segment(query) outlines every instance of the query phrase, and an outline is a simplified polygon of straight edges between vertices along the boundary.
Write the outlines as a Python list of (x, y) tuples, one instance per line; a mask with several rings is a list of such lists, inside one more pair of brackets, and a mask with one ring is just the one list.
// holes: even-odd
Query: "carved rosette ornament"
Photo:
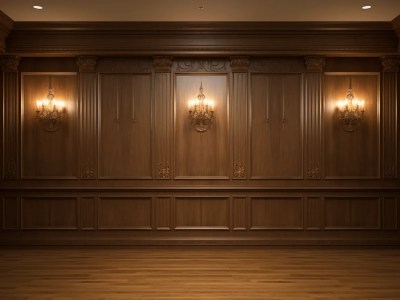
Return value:
[(85, 179), (93, 179), (94, 177), (94, 171), (93, 164), (92, 164), (88, 162), (84, 162), (82, 168), (82, 178)]
[(76, 63), (79, 68), (79, 72), (94, 72), (96, 71), (97, 57), (95, 56), (81, 56), (76, 59)]
[(172, 65), (172, 61), (173, 63), (172, 57), (168, 56), (157, 56), (153, 58), (153, 65), (156, 72), (164, 72), (168, 73), (171, 72)]
[(388, 179), (394, 179), (396, 176), (396, 171), (395, 164), (393, 163), (386, 163), (384, 167), (384, 177)]
[(170, 179), (170, 167), (168, 162), (166, 161), (162, 162), (161, 162), (156, 166), (158, 166), (157, 179)]
[(17, 72), (18, 70), (19, 63), (21, 59), (20, 57), (14, 56), (3, 56), (0, 60), (3, 72)]
[(307, 177), (311, 179), (319, 179), (320, 177), (320, 173), (319, 166), (318, 162), (310, 162), (307, 171)]
[(239, 56), (235, 57), (231, 57), (231, 62), (230, 60), (231, 67), (233, 72), (247, 72), (250, 64), (249, 57), (245, 56)]
[(380, 60), (382, 61), (383, 71), (386, 72), (396, 72), (400, 69), (398, 67), (400, 64), (400, 56), (385, 56)]
[(325, 58), (321, 56), (309, 56), (305, 57), (305, 62), (306, 68), (308, 72), (323, 72), (323, 69), (325, 65)]
[(234, 179), (245, 179), (246, 175), (246, 167), (244, 163), (242, 162), (235, 162), (234, 165), (234, 169), (233, 176), (234, 174)]

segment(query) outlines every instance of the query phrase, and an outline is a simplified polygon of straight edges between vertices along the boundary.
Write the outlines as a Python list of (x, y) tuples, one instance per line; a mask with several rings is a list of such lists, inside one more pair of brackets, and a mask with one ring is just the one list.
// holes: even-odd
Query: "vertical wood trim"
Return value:
[(80, 148), (81, 160), (80, 158), (81, 172), (80, 177), (83, 179), (95, 179), (97, 176), (97, 166), (96, 162), (97, 152), (96, 141), (97, 107), (97, 77), (95, 69), (97, 57), (79, 57), (77, 60), (77, 64), (79, 68), (79, 90), (80, 132)]
[(398, 134), (397, 113), (397, 71), (389, 70), (384, 70), (382, 78), (382, 107), (383, 143), (383, 179), (394, 179), (398, 177), (397, 170), (397, 138)]
[(306, 110), (305, 122), (306, 130), (306, 162), (307, 166), (306, 175), (307, 179), (321, 179), (321, 82), (322, 78), (321, 73), (306, 73), (305, 77), (306, 102), (305, 100)]
[(3, 71), (3, 179), (18, 179), (18, 152), (19, 128), (18, 124), (19, 116), (19, 96), (18, 87), (19, 83), (18, 76), (18, 72), (19, 58), (15, 56), (10, 56), (2, 59), (1, 63)]

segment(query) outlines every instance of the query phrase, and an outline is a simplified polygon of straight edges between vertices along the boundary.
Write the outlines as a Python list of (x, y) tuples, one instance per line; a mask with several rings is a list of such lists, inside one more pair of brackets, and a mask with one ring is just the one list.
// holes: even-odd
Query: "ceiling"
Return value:
[[(0, 10), (10, 17), (15, 21), (322, 21), (391, 21), (400, 14), (400, 0), (0, 0)], [(361, 10), (362, 5), (372, 5), (371, 10)], [(41, 10), (33, 9), (32, 5), (41, 5), (45, 8)]]

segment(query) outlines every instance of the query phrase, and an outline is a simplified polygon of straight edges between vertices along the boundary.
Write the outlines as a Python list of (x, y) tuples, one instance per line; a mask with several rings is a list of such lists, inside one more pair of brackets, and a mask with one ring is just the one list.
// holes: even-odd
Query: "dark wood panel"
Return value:
[(393, 197), (386, 197), (384, 198), (383, 199), (383, 229), (390, 230), (394, 230), (398, 229), (398, 207), (397, 198)]
[(7, 230), (15, 230), (19, 228), (19, 201), (18, 197), (12, 196), (3, 196), (2, 199), (2, 229)]
[(36, 229), (40, 230), (45, 229), (78, 229), (78, 214), (77, 199), (70, 197), (23, 197), (21, 200), (21, 229)]
[(171, 230), (172, 228), (172, 218), (173, 208), (172, 197), (167, 196), (169, 197), (156, 197), (155, 202), (155, 228), (158, 230)]
[(97, 228), (97, 198), (93, 197), (81, 197), (83, 198), (79, 198), (79, 208), (80, 224), (80, 228), (83, 230), (93, 230)]
[(151, 76), (147, 74), (100, 74), (100, 93), (99, 147), (99, 178), (118, 179), (124, 178), (127, 179), (150, 179), (152, 176), (152, 148), (151, 127), (152, 122), (151, 103)]
[(152, 230), (152, 198), (148, 197), (99, 197), (98, 219), (99, 217), (98, 224), (99, 229), (103, 229), (147, 230)]
[[(69, 179), (77, 177), (77, 155), (78, 151), (77, 134), (77, 116), (78, 112), (77, 99), (77, 77), (75, 73), (22, 73), (22, 90), (23, 100), (21, 148), (22, 157), (21, 170), (21, 176), (26, 179), (65, 178)], [(64, 102), (66, 106), (63, 120), (59, 129), (54, 132), (49, 132), (43, 129), (40, 124), (36, 119), (36, 100), (40, 100), (46, 98), (48, 93), (50, 81), (54, 92), (55, 98)]]
[(303, 177), (303, 153), (302, 146), (303, 142), (302, 131), (302, 78), (301, 74), (252, 74), (251, 79), (251, 179), (285, 178), (290, 179)]
[(232, 201), (232, 229), (235, 230), (247, 230), (248, 228), (248, 199), (245, 197), (233, 197), (231, 201)]
[[(175, 117), (175, 175), (177, 179), (188, 178), (195, 179), (200, 177), (217, 178), (229, 178), (229, 160), (230, 162), (228, 119), (228, 84), (226, 75), (210, 75), (176, 74)], [(189, 101), (197, 98), (201, 83), (203, 87), (203, 92), (207, 99), (213, 100), (215, 105), (215, 118), (211, 128), (204, 132), (199, 132), (194, 129), (189, 118)]]
[(307, 218), (307, 230), (319, 230), (323, 228), (324, 216), (323, 211), (324, 213), (324, 206), (323, 208), (324, 203), (322, 198), (318, 197), (308, 197), (307, 200), (306, 210)]
[(251, 200), (251, 230), (277, 230), (281, 229), (290, 230), (299, 230), (303, 229), (303, 199), (295, 197), (291, 198), (285, 198), (253, 197)]
[(175, 219), (175, 229), (191, 229), (195, 230), (202, 229), (227, 230), (230, 228), (230, 220), (229, 222), (230, 210), (229, 199), (224, 197), (208, 197), (175, 197), (175, 211), (174, 215)]
[[(379, 178), (380, 155), (379, 140), (379, 115), (378, 111), (379, 103), (379, 74), (373, 73), (327, 73), (324, 77), (325, 92), (324, 129), (324, 152), (325, 178), (329, 179), (342, 178), (358, 178), (362, 179), (375, 178)], [(349, 133), (343, 129), (342, 123), (337, 114), (336, 106), (336, 102), (345, 99), (349, 88), (351, 78), (354, 97), (365, 100), (365, 116), (355, 131)]]
[(379, 198), (343, 198), (327, 197), (325, 200), (325, 229), (359, 229), (363, 230), (380, 229), (380, 202)]

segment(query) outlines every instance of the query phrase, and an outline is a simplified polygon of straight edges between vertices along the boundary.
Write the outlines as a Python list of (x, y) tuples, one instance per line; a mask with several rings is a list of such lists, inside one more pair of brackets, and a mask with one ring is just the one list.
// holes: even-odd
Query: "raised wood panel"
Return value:
[(325, 229), (341, 229), (345, 230), (356, 229), (367, 230), (376, 229), (380, 229), (380, 199), (372, 197), (370, 198), (350, 198), (328, 197), (325, 200)]
[(230, 227), (230, 211), (229, 198), (223, 197), (213, 197), (176, 197), (175, 199), (174, 226), (176, 230), (184, 229), (197, 230), (228, 230)]
[(168, 196), (166, 197), (156, 197), (155, 200), (155, 226), (156, 230), (171, 230), (172, 228), (172, 222), (173, 206), (172, 197)]
[(284, 178), (289, 179), (302, 178), (303, 174), (303, 152), (302, 147), (303, 143), (302, 132), (302, 74), (252, 74), (251, 79), (251, 179), (273, 179)]
[[(226, 75), (209, 75), (177, 74), (175, 78), (176, 82), (175, 107), (175, 178), (180, 179), (213, 178), (229, 178), (229, 173), (230, 150), (229, 143), (228, 116), (228, 83)], [(189, 100), (197, 98), (201, 83), (203, 86), (203, 92), (207, 99), (212, 99), (215, 104), (215, 118), (211, 127), (206, 131), (201, 133), (197, 131), (191, 126), (191, 122), (189, 118), (188, 105)]]
[(148, 179), (152, 178), (152, 148), (151, 127), (152, 121), (151, 106), (151, 76), (148, 74), (100, 74), (100, 83), (99, 157), (99, 177), (105, 179)]
[[(379, 134), (379, 74), (375, 73), (326, 73), (324, 77), (325, 94), (324, 105), (324, 153), (325, 179), (335, 179), (357, 178), (362, 179), (379, 178), (380, 161)], [(365, 100), (365, 116), (355, 131), (349, 133), (343, 129), (341, 120), (337, 116), (336, 101), (345, 99), (349, 88), (350, 78), (352, 82), (353, 93), (356, 98)]]
[(382, 201), (383, 201), (383, 207), (382, 211), (383, 213), (383, 220), (382, 218), (383, 223), (382, 225), (384, 230), (394, 230), (398, 229), (398, 202), (397, 198), (393, 197), (384, 197)]
[(232, 197), (232, 229), (235, 230), (247, 230), (248, 228), (248, 201), (246, 197)]
[[(77, 130), (77, 117), (78, 113), (77, 98), (77, 77), (75, 73), (22, 73), (22, 100), (23, 110), (22, 114), (21, 153), (21, 176), (25, 179), (48, 179), (63, 178), (68, 179), (77, 178), (77, 163), (78, 153)], [(36, 119), (36, 100), (40, 100), (47, 97), (50, 78), (52, 87), (54, 90), (55, 98), (64, 102), (66, 106), (63, 120), (59, 129), (54, 132), (48, 132), (44, 130)]]
[(21, 229), (34, 229), (39, 230), (52, 229), (50, 230), (59, 229), (78, 229), (78, 208), (77, 199), (72, 197), (23, 197), (21, 200)]
[(99, 197), (98, 218), (98, 228), (103, 230), (107, 229), (124, 230), (152, 230), (152, 197)]
[(97, 228), (97, 198), (93, 197), (81, 197), (83, 198), (79, 198), (79, 207), (80, 225), (80, 229), (85, 230), (93, 230)]
[(323, 208), (324, 203), (322, 198), (318, 197), (308, 197), (307, 200), (306, 210), (307, 222), (307, 230), (319, 230), (323, 228), (324, 226), (324, 206)]
[(303, 221), (303, 198), (297, 197), (274, 198), (264, 197), (251, 197), (251, 230), (301, 230), (304, 228)]
[(18, 222), (19, 224), (19, 201), (18, 197), (12, 196), (3, 196), (2, 199), (2, 229), (5, 230), (17, 230), (19, 227)]

